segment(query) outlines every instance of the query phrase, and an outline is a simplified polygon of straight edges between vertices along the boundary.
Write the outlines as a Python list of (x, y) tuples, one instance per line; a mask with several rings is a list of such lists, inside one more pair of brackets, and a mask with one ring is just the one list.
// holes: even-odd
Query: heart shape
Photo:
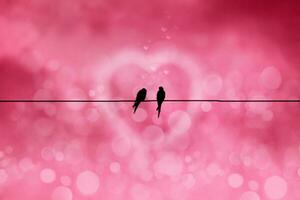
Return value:
[[(108, 62), (100, 63), (101, 68), (97, 69), (92, 79), (99, 80), (97, 84), (105, 86), (109, 88), (100, 96), (105, 99), (134, 99), (137, 91), (143, 87), (148, 88), (147, 99), (156, 99), (156, 93), (159, 85), (163, 85), (166, 91), (166, 99), (191, 99), (200, 98), (201, 94), (197, 93), (197, 88), (199, 88), (201, 77), (199, 66), (192, 57), (173, 49), (163, 49), (151, 54), (146, 54), (142, 52), (131, 50), (126, 50), (111, 56)], [(150, 103), (142, 103), (135, 115), (132, 114), (132, 103), (126, 103), (119, 104), (111, 103), (101, 104), (100, 108), (105, 111), (109, 119), (115, 124), (116, 135), (113, 143), (113, 148), (122, 150), (116, 150), (117, 154), (123, 154), (134, 146), (140, 148), (144, 146), (156, 148), (162, 145), (167, 146), (179, 146), (174, 144), (185, 141), (184, 138), (188, 138), (187, 132), (191, 124), (191, 120), (195, 114), (199, 112), (199, 104), (190, 104), (179, 102), (174, 103), (170, 102), (163, 104), (161, 117), (157, 120), (156, 107), (156, 102)]]

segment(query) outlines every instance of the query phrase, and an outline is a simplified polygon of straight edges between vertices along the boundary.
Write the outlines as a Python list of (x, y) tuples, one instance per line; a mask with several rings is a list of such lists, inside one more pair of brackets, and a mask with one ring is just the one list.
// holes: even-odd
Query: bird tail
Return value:
[(158, 106), (156, 110), (157, 112), (158, 110), (158, 118), (159, 118), (161, 110), (161, 106)]
[(139, 105), (138, 101), (137, 103), (136, 101), (133, 106), (134, 110), (133, 113), (135, 113)]

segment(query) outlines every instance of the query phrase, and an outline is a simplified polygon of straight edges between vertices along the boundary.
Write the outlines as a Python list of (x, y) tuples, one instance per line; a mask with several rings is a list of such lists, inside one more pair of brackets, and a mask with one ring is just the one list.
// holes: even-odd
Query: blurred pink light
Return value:
[[(278, 99), (300, 99), (299, 44), (299, 3), (292, 1), (244, 1), (238, 2), (229, 0), (197, 1), (160, 1), (142, 2), (137, 0), (123, 1), (116, 0), (110, 1), (57, 0), (31, 1), (0, 1), (0, 99), (133, 99), (138, 89), (145, 86), (148, 90), (148, 99), (155, 99), (158, 86), (164, 85), (168, 99), (251, 99), (255, 98)], [(220, 104), (208, 102), (170, 102), (163, 104), (161, 117), (157, 119), (156, 102), (141, 104), (139, 110), (133, 115), (130, 103), (0, 103), (0, 200), (37, 199), (53, 200), (110, 199), (156, 200), (171, 199), (231, 199), (252, 200), (275, 199), (299, 199), (300, 171), (299, 103), (225, 103)]]

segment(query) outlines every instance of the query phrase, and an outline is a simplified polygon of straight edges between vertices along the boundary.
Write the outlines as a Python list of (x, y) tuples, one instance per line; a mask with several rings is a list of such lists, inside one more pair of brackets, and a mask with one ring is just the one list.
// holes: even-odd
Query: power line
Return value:
[[(44, 103), (76, 103), (118, 103), (135, 102), (135, 100), (119, 99), (101, 100), (103, 99), (0, 99), (0, 103)], [(241, 99), (167, 99), (169, 100), (164, 100), (164, 102), (206, 102), (227, 103), (266, 103), (270, 102), (275, 103), (293, 103), (300, 102), (300, 99), (251, 99), (247, 100)], [(158, 100), (146, 100), (142, 102), (155, 102)]]

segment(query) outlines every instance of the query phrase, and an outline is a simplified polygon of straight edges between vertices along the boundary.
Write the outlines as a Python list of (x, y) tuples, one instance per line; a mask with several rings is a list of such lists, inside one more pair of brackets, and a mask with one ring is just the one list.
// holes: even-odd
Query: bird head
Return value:
[(161, 86), (160, 85), (159, 90), (163, 90), (163, 87)]

